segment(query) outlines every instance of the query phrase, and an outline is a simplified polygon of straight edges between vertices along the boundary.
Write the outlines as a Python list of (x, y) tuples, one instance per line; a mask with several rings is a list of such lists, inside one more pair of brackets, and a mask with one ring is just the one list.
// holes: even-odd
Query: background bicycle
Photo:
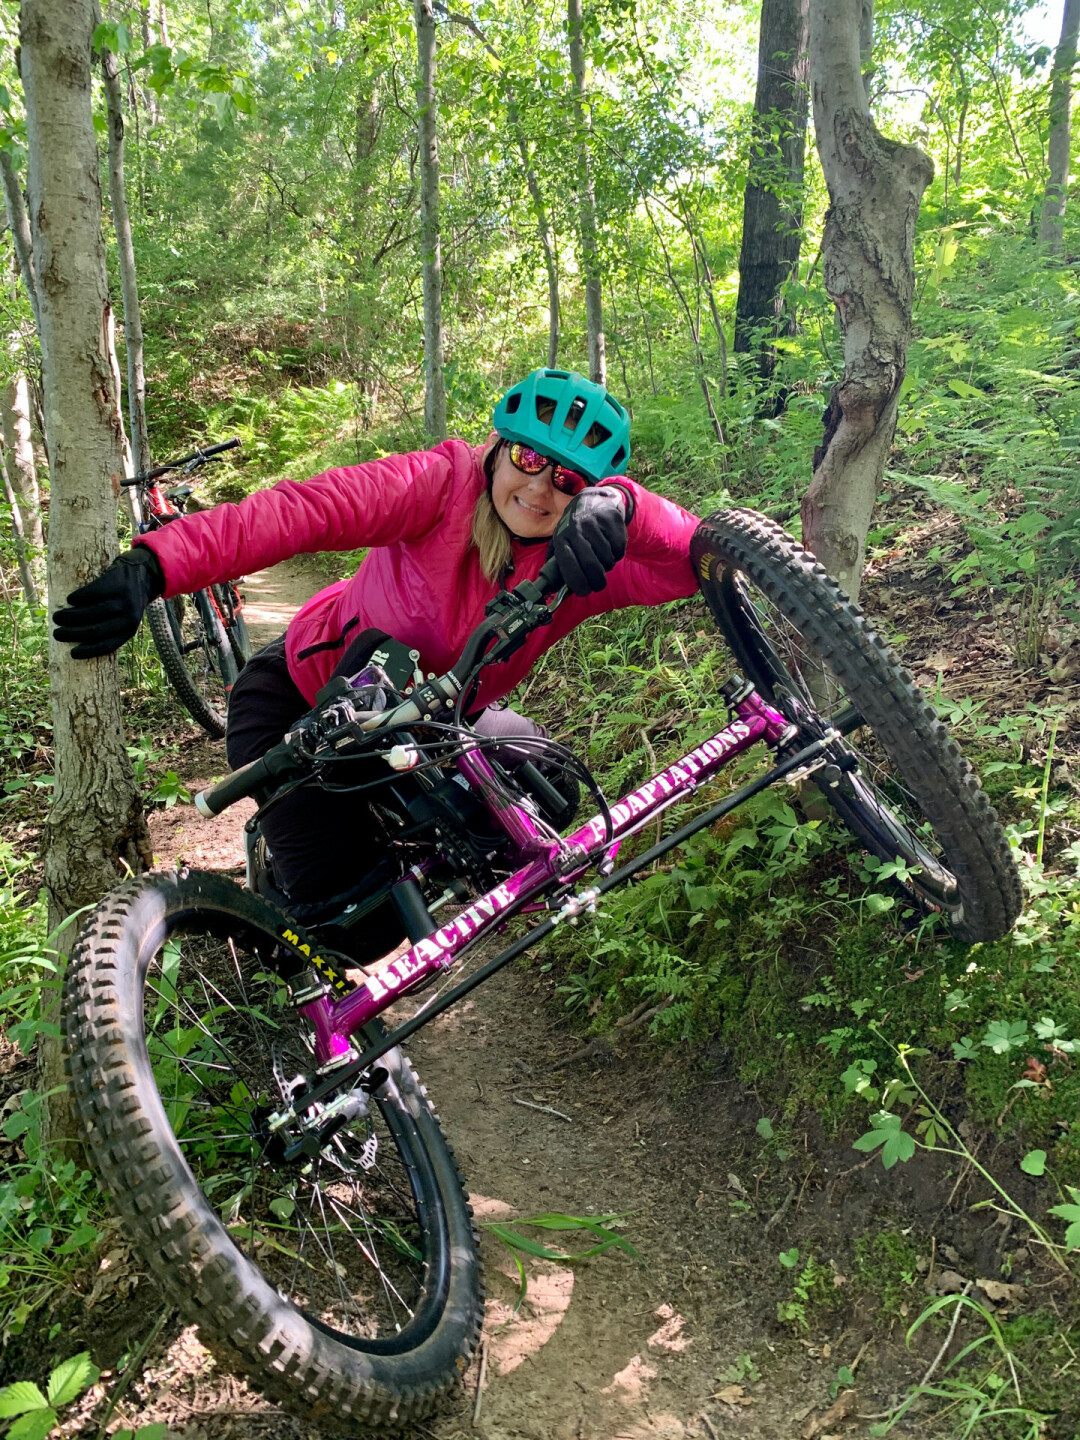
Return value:
[[(152, 601), (145, 617), (171, 686), (191, 716), (214, 738), (224, 737), (228, 693), (253, 650), (242, 613), (242, 600), (234, 580), (185, 595)], [(194, 488), (187, 478), (242, 443), (236, 438), (180, 457), (122, 482), (130, 488), (135, 524), (140, 534), (157, 528), (184, 514)], [(179, 471), (183, 479), (165, 490), (159, 482), (164, 475)]]

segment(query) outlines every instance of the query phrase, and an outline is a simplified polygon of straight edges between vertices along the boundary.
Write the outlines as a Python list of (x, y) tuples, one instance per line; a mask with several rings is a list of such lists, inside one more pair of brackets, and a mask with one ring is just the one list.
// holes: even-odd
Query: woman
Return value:
[[(249, 660), (230, 696), (226, 741), (229, 764), (236, 769), (278, 742), (333, 674), (356, 674), (384, 634), (419, 650), (424, 673), (447, 671), (484, 615), (485, 603), (502, 587), (535, 577), (552, 550), (571, 596), (507, 663), (485, 669), (476, 698), (476, 728), (487, 736), (544, 735), (542, 728), (509, 710), (488, 709), (518, 684), (543, 652), (588, 617), (633, 604), (657, 604), (696, 593), (688, 545), (697, 520), (679, 507), (621, 476), (629, 461), (629, 420), (623, 408), (603, 388), (575, 373), (540, 368), (505, 393), (493, 413), (494, 432), (482, 448), (449, 439), (431, 449), (329, 471), (302, 484), (288, 481), (142, 536), (97, 579), (68, 596), (68, 608), (54, 614), (56, 639), (75, 644), (76, 659), (108, 654), (134, 634), (147, 604), (278, 563), (299, 553), (372, 547), (354, 576), (323, 589), (298, 612), (285, 634)], [(273, 856), (275, 879), (295, 902), (315, 902), (341, 893), (378, 865), (382, 838), (355, 798), (306, 787), (273, 807), (261, 827)]]

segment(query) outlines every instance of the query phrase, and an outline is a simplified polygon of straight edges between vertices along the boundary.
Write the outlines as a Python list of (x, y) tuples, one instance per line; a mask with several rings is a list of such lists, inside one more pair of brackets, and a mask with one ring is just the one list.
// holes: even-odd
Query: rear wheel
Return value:
[(155, 645), (173, 689), (191, 716), (215, 739), (225, 735), (228, 696), (241, 668), (234, 643), (225, 631), (225, 643), (221, 644), (223, 624), (216, 598), (209, 589), (191, 595), (181, 595), (153, 601), (147, 608), (147, 619)]
[(427, 1414), (460, 1377), (477, 1342), (482, 1311), (478, 1246), (461, 1180), (434, 1113), (409, 1063), (396, 1049), (379, 1061), (366, 1083), (324, 1101), (317, 1130), (302, 1133), (277, 1119), (317, 1077), (308, 1024), (291, 1003), (286, 983), (302, 963), (292, 947), (277, 943), (288, 923), (278, 910), (218, 875), (185, 872), (141, 878), (116, 891), (93, 913), (75, 949), (64, 986), (64, 1035), (71, 1080), (87, 1144), (130, 1237), (168, 1296), (220, 1352), (270, 1396), (313, 1416), (369, 1427), (407, 1424)]
[(1021, 885), (1004, 833), (972, 770), (912, 679), (814, 557), (767, 518), (749, 510), (727, 510), (708, 517), (694, 534), (690, 551), (702, 591), (741, 669), (759, 692), (800, 729), (795, 745), (819, 737), (827, 724), (843, 735), (829, 750), (829, 765), (813, 777), (837, 814), (870, 853), (897, 867), (897, 878), (924, 908), (942, 913), (958, 937), (969, 942), (998, 939), (1010, 929), (1021, 908)]

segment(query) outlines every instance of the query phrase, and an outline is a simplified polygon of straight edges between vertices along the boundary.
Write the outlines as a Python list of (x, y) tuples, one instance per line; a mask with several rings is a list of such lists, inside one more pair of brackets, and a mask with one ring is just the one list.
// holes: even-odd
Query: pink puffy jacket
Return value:
[[(487, 483), (482, 467), (484, 449), (450, 439), (431, 449), (329, 471), (302, 483), (286, 480), (242, 500), (184, 518), (133, 542), (152, 547), (166, 574), (166, 597), (191, 592), (215, 582), (257, 571), (302, 553), (372, 547), (354, 576), (319, 591), (294, 617), (287, 630), (286, 655), (291, 676), (309, 703), (329, 678), (351, 638), (372, 626), (419, 650), (424, 670), (441, 674), (451, 667), (499, 586), (485, 577), (470, 538), (474, 508)], [(569, 594), (550, 625), (537, 631), (507, 663), (485, 670), (477, 698), (478, 709), (505, 695), (521, 681), (541, 654), (586, 618), (634, 604), (657, 604), (697, 593), (689, 553), (689, 540), (698, 522), (691, 514), (639, 485), (619, 478), (635, 499), (626, 555), (610, 572), (606, 589), (582, 599)], [(547, 546), (513, 544), (514, 583), (536, 577), (546, 557)]]

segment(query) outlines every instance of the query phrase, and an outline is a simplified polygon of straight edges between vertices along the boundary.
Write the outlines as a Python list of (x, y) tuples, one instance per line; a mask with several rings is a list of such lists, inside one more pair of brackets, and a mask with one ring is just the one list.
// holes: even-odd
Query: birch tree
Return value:
[(33, 447), (30, 414), (29, 384), (25, 373), (17, 371), (0, 394), (0, 430), (2, 434), (5, 469), (18, 511), (19, 529), (30, 549), (30, 567), (36, 570), (37, 557), (41, 555), (44, 544), (39, 488)]
[(106, 100), (108, 132), (108, 163), (111, 204), (118, 251), (127, 365), (129, 429), (133, 471), (138, 474), (150, 467), (150, 451), (145, 402), (144, 345), (134, 252), (124, 176), (124, 123), (119, 60), (100, 32), (112, 28), (100, 26), (100, 12), (95, 2), (94, 15), (99, 27), (94, 36), (99, 42)]
[(822, 442), (815, 452), (813, 478), (802, 504), (803, 540), (854, 600), (859, 590), (867, 530), (893, 435), (911, 330), (914, 289), (914, 230), (921, 197), (933, 177), (933, 163), (919, 148), (882, 137), (871, 116), (863, 74), (863, 59), (869, 61), (873, 36), (872, 0), (809, 0), (810, 71), (816, 140), (829, 196), (822, 246), (823, 279), (838, 314), (843, 343), (844, 369), (828, 400)]
[[(91, 109), (93, 0), (23, 0), (20, 18), (22, 74), (27, 120), (29, 214), (37, 288), (51, 494), (47, 573), (49, 594), (55, 602), (100, 572), (116, 553), (116, 503), (122, 472), (122, 443), (106, 340), (108, 303), (97, 152)], [(113, 886), (127, 867), (138, 871), (152, 860), (147, 831), (124, 739), (115, 657), (75, 661), (68, 646), (50, 641), (49, 676), (55, 751), (55, 791), (45, 828), (45, 876), (51, 929)]]
[(809, 0), (763, 0), (759, 32), (758, 71), (752, 127), (751, 154), (744, 199), (734, 343), (736, 353), (757, 352), (759, 373), (768, 380), (776, 365), (776, 349), (770, 340), (792, 333), (793, 317), (783, 311), (783, 286), (797, 271), (801, 243), (803, 178), (808, 101), (808, 34)]
[(1070, 161), (1072, 75), (1077, 59), (1078, 33), (1080, 29), (1080, 0), (1065, 0), (1060, 38), (1054, 57), (1049, 110), (1048, 173), (1039, 225), (1039, 243), (1052, 255), (1060, 255), (1064, 248), (1064, 226)]
[(589, 138), (591, 128), (586, 96), (586, 65), (583, 38), (582, 0), (568, 0), (567, 22), (569, 54), (573, 85), (573, 106), (577, 151), (577, 198), (582, 267), (584, 272), (588, 353), (590, 380), (606, 386), (606, 355), (603, 322), (602, 289)]
[(442, 274), (439, 202), (440, 175), (437, 136), (437, 95), (435, 82), (436, 28), (432, 0), (414, 0), (418, 60), (416, 90), (420, 160), (420, 240), (423, 270), (424, 358), (425, 378), (425, 431), (433, 441), (446, 438), (445, 342), (442, 312)]

